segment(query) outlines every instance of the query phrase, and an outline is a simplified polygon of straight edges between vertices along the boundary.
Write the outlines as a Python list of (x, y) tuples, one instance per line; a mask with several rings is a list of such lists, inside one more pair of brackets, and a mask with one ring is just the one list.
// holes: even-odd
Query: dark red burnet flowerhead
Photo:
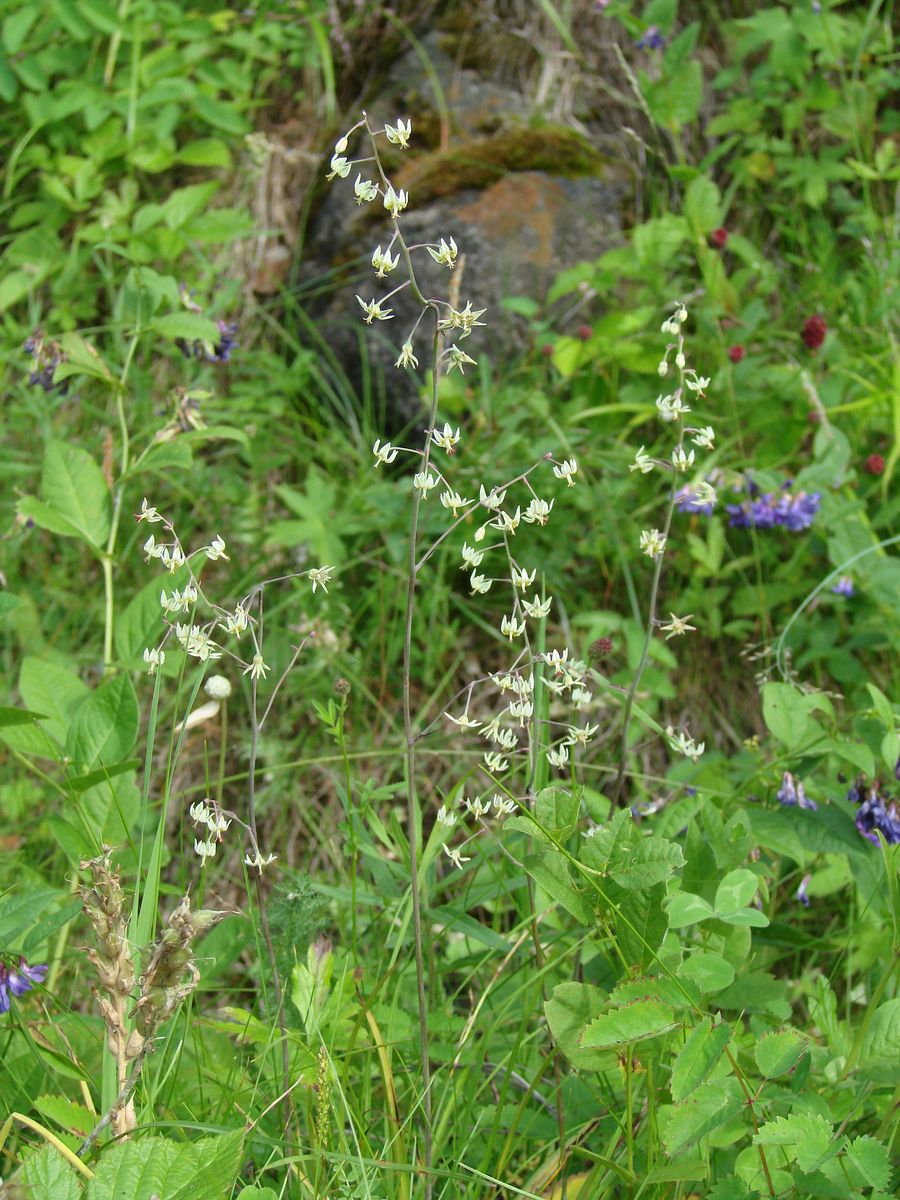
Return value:
[(746, 351), (743, 345), (735, 345), (728, 348), (727, 354), (732, 363), (737, 364), (745, 357)]
[(710, 241), (715, 247), (721, 249), (725, 247), (729, 237), (729, 233), (727, 229), (723, 227), (719, 227), (712, 231), (710, 235)]
[(584, 323), (578, 327), (577, 334), (578, 338), (583, 341), (586, 341), (590, 339), (593, 333), (593, 329), (591, 325)]
[(865, 458), (865, 470), (870, 474), (874, 476), (880, 476), (884, 471), (885, 465), (885, 461), (882, 455), (874, 453)]
[(819, 314), (813, 314), (804, 321), (801, 332), (802, 339), (807, 348), (812, 351), (816, 350), (823, 344), (828, 327), (824, 318)]

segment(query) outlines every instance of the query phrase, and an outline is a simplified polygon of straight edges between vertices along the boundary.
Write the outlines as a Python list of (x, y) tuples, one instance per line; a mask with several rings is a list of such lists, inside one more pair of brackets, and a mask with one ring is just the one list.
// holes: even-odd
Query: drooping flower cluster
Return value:
[(747, 498), (740, 503), (727, 505), (726, 510), (729, 515), (729, 524), (734, 527), (767, 529), (780, 526), (792, 532), (798, 532), (808, 529), (812, 524), (821, 504), (821, 493), (791, 492), (792, 481), (786, 481), (780, 490), (762, 494), (756, 484), (747, 480)]
[(807, 796), (803, 783), (795, 779), (791, 772), (785, 771), (783, 774), (782, 783), (777, 793), (777, 798), (782, 806), (793, 806), (812, 811), (817, 811), (817, 803)]
[(24, 958), (20, 957), (17, 967), (8, 967), (4, 962), (0, 962), (0, 1014), (8, 1012), (11, 1006), (11, 999), (20, 997), (33, 988), (35, 984), (44, 983), (49, 967), (45, 964), (29, 966)]
[(59, 343), (45, 338), (41, 330), (37, 328), (25, 341), (22, 348), (24, 352), (32, 357), (32, 370), (28, 380), (29, 385), (38, 386), (48, 393), (58, 389), (61, 395), (66, 395), (69, 387), (69, 379), (54, 383), (54, 375), (57, 367), (66, 360), (66, 355)]
[(864, 777), (860, 777), (847, 792), (847, 800), (858, 806), (855, 821), (858, 830), (869, 841), (879, 845), (878, 832), (882, 835), (889, 844), (900, 844), (900, 809), (896, 800), (883, 791), (878, 781), (867, 782)]
[[(395, 187), (385, 174), (378, 149), (377, 137), (384, 136), (391, 145), (407, 150), (413, 127), (409, 119), (398, 118), (394, 125), (386, 124), (381, 130), (372, 130), (365, 116), (337, 140), (325, 179), (348, 178), (353, 168), (365, 164), (374, 164), (375, 179), (369, 178), (358, 172), (353, 186), (357, 205), (370, 204), (381, 198), (383, 207), (393, 222), (393, 231), (386, 245), (378, 244), (372, 252), (371, 263), (377, 279), (384, 279), (398, 267), (402, 259), (409, 264), (412, 252), (427, 252), (433, 262), (453, 270), (458, 259), (458, 246), (453, 236), (441, 236), (438, 241), (409, 247), (402, 237), (399, 221), (402, 213), (408, 208), (410, 197), (405, 189)], [(462, 350), (458, 343), (480, 325), (484, 310), (474, 310), (469, 301), (463, 307), (442, 298), (424, 302), (422, 312), (403, 342), (395, 367), (417, 369), (418, 359), (415, 353), (414, 338), (427, 305), (438, 307), (442, 313), (438, 326), (441, 332), (455, 336), (454, 342), (444, 341), (439, 361), (447, 371), (457, 369), (464, 374), (466, 366), (476, 365), (476, 360)], [(373, 298), (356, 295), (366, 324), (392, 320), (396, 314), (388, 302), (394, 295), (412, 286), (416, 295), (421, 298), (411, 274), (383, 297)], [(357, 159), (347, 158), (351, 137), (362, 127), (372, 148), (372, 155)], [(421, 472), (416, 485), (425, 495), (435, 484), (427, 472)], [(390, 458), (380, 457), (379, 462), (390, 462)]]

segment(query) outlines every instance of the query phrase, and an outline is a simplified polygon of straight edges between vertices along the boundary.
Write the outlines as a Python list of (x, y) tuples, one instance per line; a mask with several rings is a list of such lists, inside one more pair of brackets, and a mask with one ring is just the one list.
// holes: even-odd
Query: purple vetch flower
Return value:
[(61, 395), (66, 395), (69, 387), (69, 379), (54, 383), (54, 374), (57, 366), (66, 361), (66, 356), (58, 342), (45, 339), (40, 329), (35, 329), (23, 344), (22, 348), (24, 352), (32, 357), (32, 370), (28, 380), (28, 385), (41, 387), (47, 394), (58, 389)]
[(777, 793), (777, 798), (783, 806), (794, 806), (811, 811), (817, 811), (817, 804), (807, 796), (803, 783), (794, 779), (792, 774), (786, 771), (783, 775), (781, 787)]
[(779, 491), (760, 494), (759, 487), (751, 480), (747, 480), (747, 498), (741, 503), (726, 506), (731, 527), (750, 528), (770, 528), (782, 526), (792, 532), (798, 532), (810, 528), (822, 502), (820, 493), (793, 492), (789, 491), (793, 481), (787, 480)]
[(900, 812), (895, 801), (888, 796), (881, 794), (878, 782), (874, 781), (866, 787), (865, 780), (861, 778), (848, 790), (847, 799), (851, 802), (859, 805), (855, 820), (857, 828), (864, 837), (875, 844), (879, 844), (877, 833), (881, 833), (889, 844), (900, 844)]
[(830, 590), (835, 594), (844, 597), (850, 598), (855, 594), (855, 590), (851, 577), (842, 574)]
[(809, 907), (811, 903), (807, 890), (808, 885), (811, 879), (811, 874), (805, 874), (795, 894), (795, 899), (799, 901), (804, 907)]
[(190, 343), (181, 338), (175, 339), (175, 344), (185, 357), (213, 363), (228, 362), (233, 350), (238, 344), (236, 340), (237, 324), (219, 320), (216, 322), (219, 332), (219, 339), (217, 343), (208, 342), (198, 339)]
[(655, 50), (662, 49), (665, 45), (666, 40), (659, 29), (657, 25), (650, 25), (641, 37), (635, 43), (636, 49)]
[(5, 963), (0, 962), (0, 1014), (9, 1011), (11, 1001), (11, 997), (19, 997), (32, 989), (34, 985), (43, 983), (46, 977), (48, 969), (47, 963), (29, 966), (24, 958), (20, 957), (18, 966), (14, 968), (8, 968)]

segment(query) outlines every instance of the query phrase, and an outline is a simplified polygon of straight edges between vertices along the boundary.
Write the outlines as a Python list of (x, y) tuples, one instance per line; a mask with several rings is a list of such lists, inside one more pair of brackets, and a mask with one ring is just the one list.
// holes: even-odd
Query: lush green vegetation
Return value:
[[(0, 1193), (12, 1200), (537, 1197), (866, 1198), (892, 1195), (900, 1103), (900, 811), (900, 559), (900, 437), (898, 69), (891, 2), (708, 6), (667, 0), (474, 5), (472, 18), (526, 32), (535, 73), (561, 53), (569, 71), (607, 71), (618, 155), (637, 177), (621, 246), (560, 273), (545, 297), (508, 296), (528, 348), (511, 360), (466, 284), (449, 228), (410, 248), (391, 171), (415, 150), (417, 123), (370, 127), (358, 104), (424, 19), (458, 21), (453, 5), (302, 2), (229, 10), (207, 3), (2, 3), (4, 163), (0, 287), (4, 386), (2, 663), (9, 703), (0, 710), (0, 1041), (3, 1063)], [(364, 244), (356, 318), (394, 341), (397, 377), (420, 387), (420, 413), (399, 430), (374, 369), (354, 388), (289, 275), (281, 288), (251, 287), (269, 233), (258, 204), (285, 111), (302, 114), (297, 210), (328, 205), (339, 187), (393, 220), (372, 271)], [(408, 274), (428, 252), (447, 269), (447, 291), (432, 301)], [(402, 284), (421, 306), (417, 330), (393, 329), (387, 296)]]

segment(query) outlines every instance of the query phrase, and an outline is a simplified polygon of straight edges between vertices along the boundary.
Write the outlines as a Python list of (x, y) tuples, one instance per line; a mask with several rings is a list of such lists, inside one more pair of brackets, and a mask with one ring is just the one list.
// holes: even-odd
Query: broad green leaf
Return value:
[(88, 1135), (97, 1123), (97, 1118), (86, 1107), (61, 1096), (44, 1095), (35, 1100), (35, 1107), (42, 1116), (50, 1120), (67, 1132), (76, 1134), (83, 1138)]
[(25, 709), (6, 706), (0, 706), (0, 729), (32, 724), (36, 721), (43, 720), (45, 714)]
[(692, 1031), (678, 1055), (673, 1066), (670, 1087), (673, 1100), (679, 1103), (703, 1084), (719, 1061), (730, 1038), (730, 1028), (726, 1023), (713, 1026), (711, 1017), (704, 1017)]
[(746, 868), (739, 868), (728, 873), (722, 880), (717, 889), (714, 905), (716, 916), (721, 918), (735, 913), (749, 904), (756, 894), (759, 882), (758, 877)]
[(179, 229), (198, 214), (204, 211), (219, 188), (219, 183), (214, 180), (190, 185), (172, 191), (162, 205), (161, 215), (168, 229)]
[(716, 993), (731, 985), (735, 977), (734, 967), (725, 959), (716, 953), (700, 950), (693, 953), (682, 963), (678, 970), (678, 976), (692, 982), (705, 994)]
[(618, 887), (612, 880), (602, 887), (608, 902), (614, 905), (614, 919), (616, 940), (627, 960), (640, 970), (647, 970), (657, 961), (656, 954), (666, 934), (668, 926), (663, 904), (666, 893), (666, 883), (660, 883), (644, 890), (626, 891)]
[(75, 673), (54, 663), (28, 655), (22, 662), (19, 680), (19, 690), (27, 706), (46, 715), (43, 724), (49, 735), (61, 746), (65, 745), (68, 732), (77, 709), (89, 693), (89, 689)]
[(725, 990), (717, 995), (715, 1002), (718, 1008), (759, 1013), (768, 1013), (783, 1022), (789, 1019), (791, 1010), (787, 998), (787, 988), (785, 982), (761, 971), (753, 971), (742, 974)]
[(888, 729), (893, 730), (895, 725), (892, 706), (890, 702), (883, 692), (873, 684), (867, 682), (866, 687), (869, 692), (873, 702), (873, 706), (880, 720)]
[(815, 744), (822, 735), (822, 729), (810, 714), (818, 708), (828, 708), (827, 699), (819, 695), (808, 695), (785, 683), (769, 682), (762, 687), (763, 715), (767, 727), (773, 735), (789, 749), (803, 749)]
[(177, 312), (154, 318), (153, 327), (161, 336), (172, 339), (183, 339), (190, 342), (197, 340), (216, 344), (221, 336), (217, 323), (194, 313), (186, 312)]
[(592, 1021), (584, 1031), (581, 1043), (584, 1048), (606, 1048), (618, 1045), (655, 1038), (675, 1028), (677, 1024), (672, 1009), (656, 1000), (635, 1002), (602, 1015)]
[(537, 795), (535, 807), (535, 814), (540, 824), (560, 842), (566, 841), (573, 831), (578, 819), (580, 807), (580, 797), (561, 787), (546, 787)]
[(708, 1134), (731, 1119), (740, 1111), (743, 1097), (735, 1080), (728, 1079), (718, 1083), (706, 1083), (697, 1088), (686, 1100), (674, 1105), (660, 1107), (658, 1117), (663, 1141), (668, 1155), (672, 1157), (682, 1154)]
[(708, 176), (702, 175), (693, 179), (686, 189), (683, 205), (684, 214), (695, 236), (704, 237), (722, 223), (721, 195), (717, 186)]
[(578, 982), (566, 982), (554, 988), (551, 998), (545, 1002), (544, 1009), (553, 1038), (562, 1051), (577, 1070), (606, 1070), (614, 1067), (617, 1061), (615, 1051), (588, 1049), (581, 1044), (581, 1036), (586, 1027), (606, 1010), (609, 1001), (602, 989), (589, 984)]
[(793, 1113), (786, 1117), (778, 1117), (762, 1125), (753, 1138), (757, 1145), (790, 1147), (791, 1157), (802, 1171), (808, 1173), (817, 1169), (840, 1151), (841, 1141), (834, 1139), (832, 1125), (821, 1115)]
[(857, 1188), (870, 1187), (880, 1191), (887, 1192), (891, 1185), (892, 1169), (888, 1150), (881, 1142), (871, 1136), (864, 1135), (851, 1139), (846, 1148), (846, 1164), (851, 1181)]
[(684, 857), (681, 849), (677, 844), (658, 836), (643, 837), (635, 844), (627, 848), (622, 848), (614, 860), (609, 863), (609, 876), (625, 890), (644, 889), (670, 878), (678, 868), (684, 865)]
[(546, 849), (526, 856), (523, 864), (530, 875), (549, 897), (568, 911), (576, 920), (585, 925), (590, 925), (594, 919), (594, 910), (587, 896), (578, 891), (572, 881), (567, 860), (564, 855), (551, 849)]
[(81, 1195), (78, 1175), (61, 1154), (54, 1148), (48, 1145), (44, 1147), (25, 1161), (19, 1180), (22, 1190), (29, 1200), (78, 1200)]
[(240, 1167), (243, 1139), (241, 1131), (202, 1139), (197, 1142), (176, 1142), (156, 1137), (143, 1138), (133, 1142), (115, 1144), (106, 1150), (85, 1193), (85, 1200), (148, 1200), (155, 1195), (170, 1200), (226, 1200), (230, 1195)]
[(686, 892), (676, 892), (670, 899), (667, 907), (669, 928), (681, 928), (713, 918), (715, 914), (711, 905), (700, 896)]
[(807, 1049), (808, 1042), (793, 1029), (786, 1029), (765, 1035), (756, 1042), (754, 1049), (756, 1062), (761, 1074), (768, 1079), (785, 1073), (794, 1067)]
[(41, 888), (3, 897), (0, 901), (0, 944), (6, 948), (24, 931), (33, 926), (42, 913), (60, 894), (56, 889)]
[(237, 1200), (278, 1200), (278, 1193), (273, 1189), (266, 1187), (262, 1188), (254, 1186), (244, 1187), (237, 1197)]
[(83, 532), (77, 524), (50, 505), (32, 496), (24, 496), (16, 503), (17, 512), (23, 517), (31, 521), (38, 527), (65, 537), (83, 538)]
[(110, 526), (110, 498), (106, 482), (99, 467), (86, 451), (77, 446), (58, 441), (48, 443), (44, 458), (41, 486), (41, 495), (44, 502), (76, 530), (78, 536), (97, 549), (103, 548)]
[(78, 916), (82, 909), (80, 900), (74, 900), (64, 905), (59, 909), (37, 922), (24, 939), (22, 945), (22, 951), (27, 956), (56, 934), (62, 927)]
[(0, 620), (20, 606), (22, 602), (18, 597), (4, 591), (0, 591)]
[(871, 776), (875, 771), (874, 755), (867, 745), (843, 739), (832, 739), (830, 743), (830, 751), (845, 762), (849, 763), (857, 770)]
[(900, 997), (885, 1002), (875, 1011), (863, 1042), (859, 1063), (861, 1071), (867, 1078), (884, 1083), (900, 1083)]
[(101, 762), (105, 765), (114, 765), (125, 758), (134, 745), (139, 725), (139, 710), (133, 685), (128, 675), (119, 675), (103, 683), (86, 697), (77, 710), (68, 731), (66, 742), (66, 753), (70, 759), (89, 768)]
[(652, 219), (636, 227), (632, 236), (635, 250), (641, 263), (647, 265), (657, 265), (670, 264), (688, 236), (688, 227), (685, 218), (669, 215)]

